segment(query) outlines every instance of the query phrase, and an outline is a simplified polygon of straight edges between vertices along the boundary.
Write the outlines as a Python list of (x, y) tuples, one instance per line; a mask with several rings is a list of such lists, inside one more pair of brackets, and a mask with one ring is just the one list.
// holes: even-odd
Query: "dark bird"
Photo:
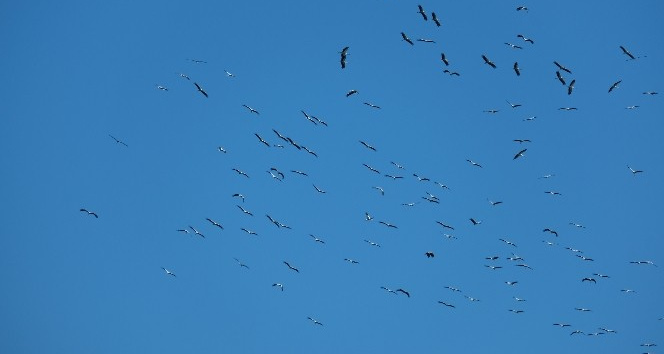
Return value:
[(512, 108), (517, 108), (522, 106), (522, 104), (514, 104), (510, 103), (507, 99), (506, 101), (511, 107)]
[(512, 286), (517, 284), (519, 282), (517, 281), (506, 281), (505, 283), (508, 285)]
[(502, 238), (498, 239), (508, 245), (510, 245), (514, 247), (517, 247), (517, 245), (510, 241), (506, 240)]
[(571, 95), (573, 91), (574, 87), (575, 88), (574, 84), (575, 86), (575, 79), (573, 79), (570, 83), (568, 87), (568, 91), (567, 89), (568, 95)]
[(220, 146), (217, 148), (220, 152), (225, 153), (227, 153), (227, 149), (226, 151), (222, 146)]
[(504, 44), (509, 46), (514, 49), (523, 49), (523, 47), (516, 45), (513, 44), (508, 42), (504, 42)]
[(182, 73), (180, 73), (179, 76), (187, 80), (190, 80), (190, 77)]
[(290, 265), (287, 261), (283, 261), (284, 264), (287, 265), (288, 268), (295, 271), (299, 273), (299, 270), (296, 268)]
[(642, 173), (645, 171), (641, 170), (636, 170), (632, 169), (629, 165), (627, 166), (629, 170), (630, 170), (633, 175), (636, 175), (638, 173)]
[(345, 46), (347, 47), (344, 47), (340, 53), (342, 56), (346, 56), (349, 48), (349, 46)]
[(270, 147), (270, 144), (266, 141), (260, 136), (256, 133), (255, 132), (255, 136), (258, 138), (260, 142), (264, 144), (268, 147)]
[(451, 76), (459, 76), (461, 75), (457, 72), (452, 72), (446, 69), (447, 70), (442, 71), (445, 73), (449, 74)]
[(426, 13), (421, 5), (418, 5), (418, 13), (422, 15), (423, 18), (426, 22), (428, 19), (427, 15)]
[(351, 90), (346, 93), (346, 97), (348, 97), (352, 95), (359, 93), (357, 92), (359, 91), (353, 89)]
[(403, 166), (393, 161), (390, 161), (391, 164), (400, 169), (406, 169)]
[(473, 218), (468, 219), (470, 220), (473, 225), (478, 225), (482, 223), (481, 221), (478, 221)]
[(592, 310), (585, 308), (575, 308), (575, 310), (582, 312), (589, 312)]
[(160, 85), (156, 85), (156, 87), (160, 90), (164, 91), (168, 91), (168, 88), (165, 87)]
[(653, 262), (649, 260), (644, 260), (646, 261), (631, 261), (628, 263), (633, 264), (641, 264), (652, 265), (656, 267), (658, 266)]
[(490, 66), (495, 69), (496, 67), (496, 65), (484, 55), (482, 55), (482, 58), (486, 64)]
[(516, 9), (516, 11), (526, 11), (527, 13), (528, 9), (526, 6), (518, 6)]
[(381, 246), (378, 243), (368, 240), (365, 239), (364, 242), (365, 242), (372, 246), (379, 247)]
[(352, 264), (359, 264), (359, 262), (355, 260), (347, 258), (344, 258), (344, 260)]
[(381, 221), (379, 221), (379, 223), (384, 225), (388, 227), (389, 228), (399, 228), (395, 225), (387, 222)]
[(434, 22), (435, 23), (438, 28), (439, 26), (440, 28), (441, 24), (435, 12), (432, 12), (431, 14), (432, 18), (432, 22), (433, 20)]
[(454, 230), (454, 227), (451, 226), (443, 223), (439, 221), (436, 221), (436, 223), (437, 223), (443, 227), (446, 228), (453, 230)]
[(441, 53), (441, 61), (447, 66), (449, 66), (449, 62), (444, 53)]
[(520, 69), (518, 65), (518, 62), (515, 62), (513, 66), (513, 70), (514, 70), (517, 76), (520, 76)]
[(522, 313), (525, 311), (523, 310), (518, 310), (510, 309), (509, 311), (517, 314)]
[(552, 195), (562, 195), (562, 194), (556, 191), (545, 191), (544, 193)]
[(501, 266), (485, 265), (485, 267), (487, 267), (493, 270), (500, 269), (503, 267)]
[(244, 195), (243, 195), (239, 193), (236, 193), (231, 196), (233, 197), (237, 197), (241, 199), (242, 199), (243, 203), (245, 200), (245, 199)]
[(380, 172), (374, 168), (366, 164), (363, 164), (363, 166), (364, 166), (370, 170), (376, 173), (380, 174)]
[(250, 235), (254, 235), (258, 236), (259, 235), (255, 232), (251, 230), (244, 228), (242, 228), (240, 229)]
[(249, 110), (252, 113), (254, 113), (258, 115), (261, 114), (258, 111), (251, 107), (245, 104), (242, 105), (242, 106)]
[(491, 109), (489, 110), (485, 110), (482, 112), (494, 114), (499, 112), (500, 111), (495, 109)]
[(79, 210), (82, 212), (88, 213), (87, 214), (96, 217), (94, 218), (98, 218), (98, 215), (94, 212), (86, 210), (88, 209), (82, 208)]
[(323, 326), (323, 324), (317, 320), (310, 317), (307, 317), (307, 319), (308, 319), (314, 323), (314, 324)]
[(241, 268), (243, 267), (249, 269), (249, 267), (238, 259), (236, 258), (233, 259), (238, 263), (238, 264)]
[(323, 239), (320, 239), (314, 235), (310, 234), (308, 235), (313, 238), (314, 242), (319, 242), (317, 243), (325, 244), (325, 241), (321, 240)]
[(396, 290), (396, 292), (400, 292), (404, 294), (408, 297), (410, 297), (410, 293), (407, 291), (403, 289), (400, 288)]
[(570, 324), (562, 323), (555, 323), (552, 325), (558, 326), (562, 328), (571, 326)]
[(363, 104), (368, 106), (372, 108), (379, 109), (381, 109), (381, 107), (368, 102), (364, 102)]
[(595, 279), (593, 278), (586, 277), (582, 279), (581, 282), (585, 282), (586, 281), (590, 282), (597, 283)]
[(624, 54), (628, 56), (629, 58), (633, 60), (637, 58), (629, 52), (625, 47), (621, 46), (620, 47), (620, 48)]
[(425, 254), (427, 258), (431, 258), (435, 257), (435, 256), (433, 252), (428, 251), (426, 252), (425, 253)]
[(401, 32), (402, 39), (411, 45), (414, 45), (413, 41), (403, 32)]
[(310, 154), (316, 157), (318, 157), (317, 153), (314, 151), (309, 149), (303, 145), (301, 145), (302, 150), (303, 149)]
[(275, 287), (275, 286), (280, 288), (281, 292), (282, 290), (283, 292), (284, 288), (283, 284), (279, 283), (275, 283), (271, 285), (274, 287)]
[(610, 278), (610, 276), (602, 274), (596, 273), (594, 273), (592, 274), (601, 278)]
[(224, 229), (222, 225), (213, 220), (209, 218), (206, 218), (206, 220), (210, 222), (213, 225), (218, 227), (223, 230)]
[(422, 177), (415, 173), (413, 173), (413, 176), (417, 178), (419, 182), (426, 181), (424, 182), (429, 181), (430, 181), (430, 179), (426, 177)]
[(531, 142), (531, 140), (527, 139), (513, 139), (514, 142), (517, 142), (521, 144), (522, 143), (527, 142)]
[(393, 290), (383, 286), (380, 287), (380, 288), (388, 292), (392, 293), (396, 295), (399, 295), (396, 293), (397, 292)]
[(578, 110), (578, 108), (574, 107), (561, 107), (557, 109), (559, 110), (570, 111), (574, 110)]
[(517, 37), (520, 38), (526, 42), (530, 42), (528, 43), (534, 44), (534, 41), (532, 39), (524, 37), (523, 35), (519, 34), (518, 33)]
[(208, 95), (202, 88), (198, 83), (194, 82), (194, 84), (199, 92), (205, 96), (207, 99)]
[(448, 307), (455, 308), (455, 306), (451, 304), (447, 303), (443, 301), (438, 301), (438, 303), (442, 304)]
[(347, 52), (349, 48), (347, 45), (346, 47), (344, 47), (340, 53), (340, 61), (341, 67), (343, 70), (346, 66)]
[(170, 275), (171, 276), (176, 277), (176, 275), (174, 273), (167, 269), (163, 267), (160, 268), (163, 269), (165, 271), (166, 275)]
[(239, 174), (244, 176), (248, 178), (250, 177), (244, 172), (236, 168), (233, 168), (232, 170)]
[(224, 71), (228, 78), (229, 77), (234, 77), (236, 76), (232, 73), (226, 70), (224, 70)]
[(564, 87), (566, 84), (566, 83), (564, 79), (560, 73), (560, 71), (556, 71), (556, 76), (557, 78), (562, 84)]
[(584, 332), (580, 330), (576, 330), (572, 332), (571, 331), (570, 335), (577, 334), (584, 334)]
[(617, 80), (619, 81), (614, 82), (611, 86), (608, 91), (609, 93), (615, 89), (618, 88), (619, 84), (623, 81), (621, 80)]
[(188, 60), (195, 63), (200, 64), (207, 64), (207, 61), (194, 59), (186, 59)]
[(253, 216), (253, 214), (249, 211), (245, 209), (241, 206), (240, 205), (236, 205), (243, 213), (248, 215)]
[(324, 194), (327, 192), (319, 188), (314, 184), (313, 186), (318, 193)]
[(445, 288), (450, 290), (454, 292), (460, 292), (462, 291), (458, 288), (450, 286), (445, 286)]
[(270, 215), (266, 214), (266, 216), (270, 221), (270, 222), (274, 224), (278, 227), (281, 228), (285, 228), (290, 229), (292, 228), (280, 222), (271, 217)]
[(571, 70), (558, 63), (557, 61), (552, 62), (561, 70), (566, 72), (570, 74), (572, 74)]
[(204, 238), (206, 237), (196, 229), (193, 226), (189, 225), (189, 228), (197, 235)]
[(657, 95), (658, 93), (654, 91), (645, 91), (647, 92), (643, 92), (643, 94), (648, 95)]
[(291, 170), (291, 172), (304, 176), (308, 176), (308, 174), (304, 172), (297, 170)]
[(417, 41), (427, 43), (437, 43), (434, 40), (430, 39), (417, 39)]
[(496, 260), (500, 258), (499, 256), (489, 256), (484, 258), (487, 260)]
[(301, 111), (305, 117), (305, 118), (311, 122), (315, 125), (317, 125), (317, 122), (309, 115), (304, 111), (302, 109)]
[(384, 189), (382, 187), (376, 186), (372, 186), (372, 188), (378, 190), (381, 194), (382, 195), (386, 194), (384, 193)]
[(471, 165), (476, 166), (482, 168), (482, 166), (480, 164), (473, 161), (469, 159), (465, 160), (471, 164)]
[(375, 151), (376, 151), (376, 148), (363, 141), (360, 140), (359, 142), (364, 146), (369, 149)]
[(126, 146), (124, 147), (128, 147), (128, 145), (122, 141), (109, 134), (109, 135), (116, 143)]
[(513, 157), (514, 160), (520, 157), (521, 157), (525, 156), (523, 155), (527, 150), (528, 149), (524, 149), (520, 151)]
[(553, 234), (557, 237), (558, 237), (558, 233), (554, 230), (547, 228), (543, 229), (543, 232), (548, 232)]

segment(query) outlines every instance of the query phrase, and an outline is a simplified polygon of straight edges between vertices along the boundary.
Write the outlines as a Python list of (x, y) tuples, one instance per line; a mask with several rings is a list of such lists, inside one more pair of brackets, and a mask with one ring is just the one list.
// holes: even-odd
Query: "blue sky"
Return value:
[[(5, 168), (1, 176), (0, 276), (5, 284), (0, 295), (0, 351), (11, 353), (143, 353), (384, 352), (413, 351), (465, 352), (506, 351), (547, 353), (648, 351), (641, 343), (663, 343), (663, 243), (658, 225), (663, 197), (662, 86), (662, 4), (656, 1), (585, 3), (566, 1), (518, 3), (500, 1), (422, 2), (429, 21), (418, 15), (417, 2), (244, 2), (116, 1), (14, 2), (0, 4), (3, 78), (0, 161)], [(561, 72), (567, 83), (576, 80), (572, 94), (556, 79), (554, 60), (573, 71)], [(281, 140), (272, 129), (317, 153), (318, 158)], [(340, 50), (348, 45), (347, 68), (340, 69)], [(301, 110), (326, 122), (327, 126), (308, 122)], [(282, 181), (269, 176), (270, 167), (283, 172)], [(380, 287), (407, 290), (410, 295), (388, 293)], [(206, 238), (175, 230), (197, 228)], [(429, 17), (433, 10), (443, 24), (437, 28)], [(620, 46), (640, 58), (628, 61)], [(401, 39), (401, 31), (415, 41), (413, 47)], [(483, 62), (482, 54), (497, 64), (494, 70)], [(292, 228), (278, 228), (265, 214)], [(522, 71), (518, 78), (511, 68), (516, 61)], [(194, 81), (208, 93), (207, 99), (196, 90)], [(617, 331), (595, 336), (600, 327)], [(439, 59), (442, 51), (450, 62), (449, 68)], [(649, 260), (660, 266), (629, 263)], [(422, 199), (435, 194), (438, 204)], [(81, 207), (96, 213), (97, 218), (80, 211)], [(205, 220), (219, 221), (223, 231)], [(289, 270), (284, 260), (301, 271)], [(514, 10), (526, 4), (528, 12)]]

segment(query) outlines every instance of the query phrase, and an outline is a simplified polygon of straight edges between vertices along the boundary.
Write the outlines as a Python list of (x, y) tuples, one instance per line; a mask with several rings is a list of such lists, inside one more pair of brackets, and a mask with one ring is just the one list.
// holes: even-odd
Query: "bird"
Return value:
[(304, 172), (297, 170), (291, 170), (291, 172), (304, 176), (308, 176), (308, 174)]
[(349, 48), (347, 45), (346, 47), (344, 47), (340, 53), (340, 61), (341, 67), (343, 70), (346, 66), (347, 52)]
[(528, 42), (532, 44), (534, 44), (534, 41), (532, 39), (528, 38), (527, 38), (524, 36), (520, 34), (517, 34), (517, 37), (520, 38), (526, 42)]
[(568, 91), (567, 89), (568, 95), (571, 95), (573, 91), (574, 87), (575, 88), (574, 84), (575, 86), (575, 79), (573, 79), (568, 86)]
[(240, 175), (242, 175), (248, 178), (249, 178), (248, 174), (247, 174), (244, 172), (236, 168), (231, 169)]
[(473, 225), (478, 225), (482, 223), (481, 221), (478, 221), (473, 218), (469, 218), (469, 219)]
[(455, 308), (455, 305), (450, 304), (443, 301), (438, 301), (438, 303), (442, 304), (448, 307)]
[(510, 309), (509, 311), (517, 314), (525, 312), (523, 311), (525, 310), (520, 310)]
[(213, 225), (218, 227), (223, 230), (224, 229), (222, 225), (215, 221), (209, 218), (206, 218), (206, 220), (210, 222)]
[(236, 76), (232, 73), (224, 69), (224, 71), (227, 77), (234, 77)]
[(500, 258), (499, 256), (494, 256), (496, 255), (492, 256), (485, 257), (486, 260), (496, 260)]
[(352, 95), (359, 93), (357, 92), (359, 91), (353, 89), (351, 90), (346, 93), (346, 97), (348, 97)]
[(562, 328), (566, 327), (570, 327), (571, 326), (570, 324), (562, 323), (555, 323), (552, 325), (558, 326)]
[(517, 284), (519, 282), (517, 281), (506, 281), (505, 283), (508, 285), (512, 286)]
[(398, 163), (394, 162), (395, 161), (390, 161), (390, 163), (399, 169), (406, 169), (403, 166)]
[(156, 87), (160, 90), (164, 91), (168, 91), (168, 88), (164, 86), (160, 85), (156, 85)]
[(319, 188), (314, 184), (313, 185), (313, 186), (318, 193), (324, 194), (327, 192)]
[(528, 149), (524, 149), (520, 151), (513, 157), (514, 160), (520, 157), (521, 157), (525, 156), (523, 155), (527, 150)]
[(627, 55), (629, 58), (633, 60), (637, 58), (636, 57), (628, 51), (625, 47), (621, 45), (619, 47), (625, 55)]
[(528, 12), (528, 8), (525, 6), (518, 6), (516, 9), (516, 11), (524, 11)]
[(552, 62), (561, 70), (566, 72), (570, 74), (572, 74), (572, 71), (569, 69), (560, 64), (556, 61)]
[(207, 61), (194, 59), (186, 59), (188, 60), (195, 63), (200, 64), (207, 64)]
[(658, 266), (653, 262), (649, 260), (644, 260), (646, 261), (631, 261), (628, 263), (635, 264), (641, 264), (652, 265), (656, 267)]
[(631, 289), (622, 289), (619, 291), (623, 292), (628, 293), (636, 293), (636, 291)]
[(249, 110), (252, 113), (254, 113), (258, 115), (261, 114), (258, 111), (251, 107), (245, 104), (242, 105), (242, 106)]
[(591, 310), (586, 308), (573, 308), (576, 310), (582, 312), (591, 312)]
[(183, 73), (179, 73), (179, 75), (180, 77), (185, 79), (189, 81), (191, 80), (190, 77)]
[(205, 96), (207, 99), (208, 95), (202, 88), (198, 83), (194, 82), (194, 84), (199, 92)]
[(273, 283), (272, 286), (275, 287), (275, 286), (280, 288), (281, 291), (285, 290), (284, 289), (284, 288), (283, 284), (279, 283)]
[(421, 5), (418, 5), (418, 13), (422, 15), (423, 18), (426, 22), (428, 19), (427, 15), (426, 13)]
[(536, 116), (533, 116), (525, 118), (524, 117), (523, 121), (531, 121), (536, 119)]
[(491, 109), (489, 110), (485, 110), (482, 112), (494, 114), (499, 112), (499, 110), (495, 109)]
[(269, 143), (262, 138), (259, 134), (255, 133), (255, 135), (259, 140), (262, 143), (268, 147), (272, 146), (269, 144), (271, 143)]
[(427, 43), (437, 43), (434, 40), (430, 39), (423, 39), (419, 38), (421, 39), (417, 39), (417, 41)]
[(557, 109), (559, 110), (570, 111), (574, 110), (578, 110), (578, 108), (574, 107), (561, 107)]
[(518, 302), (523, 302), (528, 300), (525, 299), (516, 297), (512, 297)]
[(577, 223), (571, 222), (570, 221), (569, 225), (572, 225), (578, 228), (584, 228), (586, 227), (582, 225)]
[(403, 32), (401, 32), (402, 39), (411, 45), (414, 45), (413, 41)]
[(482, 166), (480, 164), (473, 161), (469, 159), (465, 160), (471, 164), (471, 165), (476, 166), (482, 168)]
[(245, 209), (241, 206), (240, 205), (236, 205), (243, 213), (248, 215), (253, 216), (253, 214), (249, 211)]
[(434, 258), (435, 256), (433, 252), (428, 251), (426, 252), (425, 253), (426, 257), (429, 258)]
[(436, 221), (436, 223), (437, 223), (445, 228), (447, 228), (453, 230), (454, 230), (454, 227), (451, 226), (446, 224), (439, 221)]
[(377, 247), (381, 247), (378, 243), (368, 240), (365, 239), (364, 242), (368, 243), (369, 245)]
[(496, 65), (484, 55), (482, 55), (482, 59), (484, 60), (485, 64), (489, 65), (490, 66), (495, 69), (496, 67)]
[(187, 234), (190, 232), (186, 229), (179, 229), (175, 231), (182, 232)]
[(641, 107), (638, 105), (631, 105), (633, 106), (628, 106), (624, 108), (627, 109), (631, 110)]
[(311, 122), (315, 125), (317, 125), (317, 123), (310, 115), (305, 112), (306, 111), (301, 110), (301, 112), (305, 117), (305, 118)]
[(457, 72), (453, 72), (446, 69), (447, 70), (442, 71), (445, 73), (449, 74), (451, 76), (459, 76), (461, 75)]
[(399, 295), (396, 293), (397, 292), (393, 290), (383, 286), (380, 287), (380, 288), (388, 292), (392, 293), (396, 295)]
[(271, 217), (270, 215), (266, 214), (266, 216), (270, 221), (270, 222), (274, 224), (278, 227), (281, 228), (285, 228), (290, 229), (292, 228), (288, 226), (284, 224), (283, 224), (276, 220)]
[(314, 323), (314, 324), (323, 326), (323, 324), (317, 320), (312, 318), (313, 317), (307, 317), (307, 319), (308, 319)]
[(217, 148), (220, 152), (225, 153), (227, 153), (227, 149), (226, 151), (222, 146), (220, 146)]
[(531, 140), (527, 139), (513, 139), (514, 142), (517, 142), (521, 144), (522, 143), (527, 142), (531, 142)]
[(445, 286), (444, 288), (448, 289), (454, 292), (463, 292), (460, 289), (452, 286)]
[(602, 274), (596, 273), (594, 273), (592, 274), (601, 278), (610, 278), (610, 276)]
[(388, 174), (383, 175), (386, 177), (388, 177), (394, 179), (394, 180), (398, 179), (402, 179), (405, 177), (401, 176), (397, 176)]
[(561, 82), (563, 86), (566, 86), (566, 83), (563, 77), (560, 73), (560, 71), (556, 71), (556, 75), (557, 79)]
[(511, 245), (512, 246), (517, 247), (517, 245), (510, 241), (506, 240), (502, 238), (499, 239), (499, 240), (507, 244), (507, 245)]
[(324, 243), (326, 242), (312, 234), (309, 234), (309, 236), (313, 238), (314, 242), (319, 242), (317, 243), (326, 244)]
[(373, 172), (380, 174), (380, 171), (379, 171), (372, 167), (364, 163), (363, 162), (363, 166), (364, 166)]
[(196, 229), (190, 225), (189, 224), (189, 228), (197, 235), (204, 238), (206, 237)]
[(359, 264), (359, 262), (355, 260), (347, 258), (344, 258), (344, 260), (352, 264)]
[(441, 53), (441, 61), (447, 66), (449, 66), (449, 62), (444, 53)]
[(559, 192), (555, 191), (545, 191), (544, 193), (552, 195), (563, 195)]
[(584, 332), (580, 330), (576, 330), (572, 332), (571, 331), (570, 335), (577, 334), (584, 334)]
[(370, 221), (373, 220), (373, 216), (372, 216), (367, 212), (365, 212), (365, 219), (366, 221)]
[(545, 228), (544, 230), (543, 228), (543, 232), (548, 232), (553, 234), (557, 237), (558, 237), (558, 233), (556, 231), (549, 228)]
[(503, 267), (501, 266), (486, 265), (484, 266), (493, 270), (501, 269)]
[(369, 149), (373, 151), (377, 151), (376, 148), (363, 141), (360, 140), (359, 142), (364, 146)]
[(434, 22), (435, 23), (438, 28), (439, 26), (440, 28), (441, 24), (435, 12), (432, 12), (431, 14), (432, 18), (432, 22), (433, 20)]
[(587, 282), (592, 282), (596, 284), (597, 283), (595, 279), (593, 278), (585, 277), (580, 281), (582, 282), (589, 281)]
[(165, 271), (166, 275), (170, 275), (171, 276), (176, 277), (176, 275), (174, 273), (167, 269), (163, 267), (160, 268), (163, 269)]
[(254, 235), (258, 236), (259, 235), (255, 232), (251, 230), (244, 228), (242, 228), (240, 229), (250, 235)]
[(235, 193), (231, 196), (233, 197), (237, 197), (241, 199), (242, 199), (243, 203), (245, 200), (245, 196), (239, 193)]
[(623, 80), (619, 80), (615, 82), (611, 85), (611, 86), (608, 91), (609, 93), (613, 91), (615, 89), (619, 87), (619, 85), (622, 81)]
[(288, 268), (297, 272), (298, 273), (299, 273), (299, 269), (296, 268), (290, 265), (287, 261), (283, 261), (284, 264), (287, 265)]
[(520, 69), (518, 65), (518, 62), (515, 62), (513, 66), (513, 70), (514, 70), (517, 76), (520, 76)]
[(94, 212), (88, 210), (84, 208), (81, 208), (80, 211), (83, 212), (87, 213), (87, 214), (96, 217), (94, 218), (98, 218), (98, 215)]
[(399, 292), (400, 292), (404, 294), (408, 297), (410, 297), (410, 293), (407, 291), (403, 289), (400, 288), (394, 291)]
[(395, 225), (384, 221), (379, 221), (379, 223), (384, 225), (388, 227), (389, 228), (399, 228)]
[(629, 165), (627, 166), (630, 171), (631, 171), (633, 175), (636, 175), (638, 173), (642, 173), (645, 171), (641, 170), (636, 170), (632, 169)]
[(345, 56), (349, 53), (347, 53), (349, 49), (349, 46), (345, 46), (347, 47), (344, 47), (340, 53), (343, 56)]
[(522, 104), (516, 104), (510, 103), (507, 99), (506, 101), (511, 107), (512, 108), (517, 108), (522, 106)]
[(283, 173), (280, 173), (280, 172), (276, 174), (271, 170), (265, 171), (270, 174), (272, 178), (277, 180), (282, 182), (283, 178), (279, 176), (283, 176)]
[(249, 268), (246, 264), (242, 263), (239, 259), (235, 258), (234, 259), (242, 269), (242, 267), (249, 269)]
[(381, 107), (374, 104), (368, 102), (364, 102), (363, 104), (368, 106), (372, 108), (379, 109), (381, 109)]
[(303, 149), (310, 154), (316, 157), (318, 157), (318, 156), (314, 151), (309, 149), (303, 145), (301, 145), (302, 150)]
[(546, 175), (544, 175), (537, 178), (539, 179), (548, 179), (555, 176), (555, 174), (548, 174)]
[(381, 194), (382, 195), (386, 194), (384, 193), (384, 189), (382, 187), (376, 186), (372, 186), (372, 188), (378, 190)]
[(464, 295), (465, 298), (472, 302), (476, 302), (480, 301), (479, 299), (466, 295)]
[(649, 95), (651, 96), (653, 95), (657, 95), (658, 93), (659, 92), (651, 91), (647, 91), (642, 93), (645, 95)]
[(122, 141), (113, 136), (109, 134), (109, 138), (110, 136), (116, 143), (126, 146), (124, 147), (128, 147), (128, 145)]

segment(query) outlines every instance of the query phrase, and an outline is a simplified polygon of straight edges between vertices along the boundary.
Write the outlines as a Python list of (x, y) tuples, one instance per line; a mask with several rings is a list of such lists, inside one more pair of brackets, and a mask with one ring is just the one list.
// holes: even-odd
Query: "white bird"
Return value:
[(275, 283), (271, 285), (274, 287), (275, 287), (275, 286), (280, 288), (281, 292), (282, 290), (283, 292), (284, 288), (283, 284), (279, 283)]
[(326, 242), (320, 239), (314, 235), (313, 234), (309, 234), (309, 236), (313, 238), (314, 241), (322, 244), (326, 244), (324, 243)]
[(307, 317), (307, 319), (308, 319), (313, 322), (313, 323), (317, 325), (321, 325), (322, 326), (323, 324), (317, 320), (310, 317)]
[(172, 275), (170, 276), (176, 277), (176, 275), (174, 273), (167, 269), (163, 267), (160, 268), (163, 269), (167, 275)]

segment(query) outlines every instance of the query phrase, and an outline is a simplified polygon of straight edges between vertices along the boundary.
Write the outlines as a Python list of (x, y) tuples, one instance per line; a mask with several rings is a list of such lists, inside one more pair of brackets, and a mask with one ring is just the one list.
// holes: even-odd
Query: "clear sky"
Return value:
[[(641, 344), (664, 344), (664, 240), (659, 224), (664, 196), (663, 47), (662, 1), (492, 1), (422, 2), (426, 22), (413, 1), (71, 1), (8, 1), (0, 3), (0, 42), (3, 46), (0, 127), (0, 216), (0, 353), (171, 353), (512, 352), (525, 353), (602, 352), (638, 353), (658, 350)], [(339, 63), (343, 47), (348, 47), (344, 70)]]

